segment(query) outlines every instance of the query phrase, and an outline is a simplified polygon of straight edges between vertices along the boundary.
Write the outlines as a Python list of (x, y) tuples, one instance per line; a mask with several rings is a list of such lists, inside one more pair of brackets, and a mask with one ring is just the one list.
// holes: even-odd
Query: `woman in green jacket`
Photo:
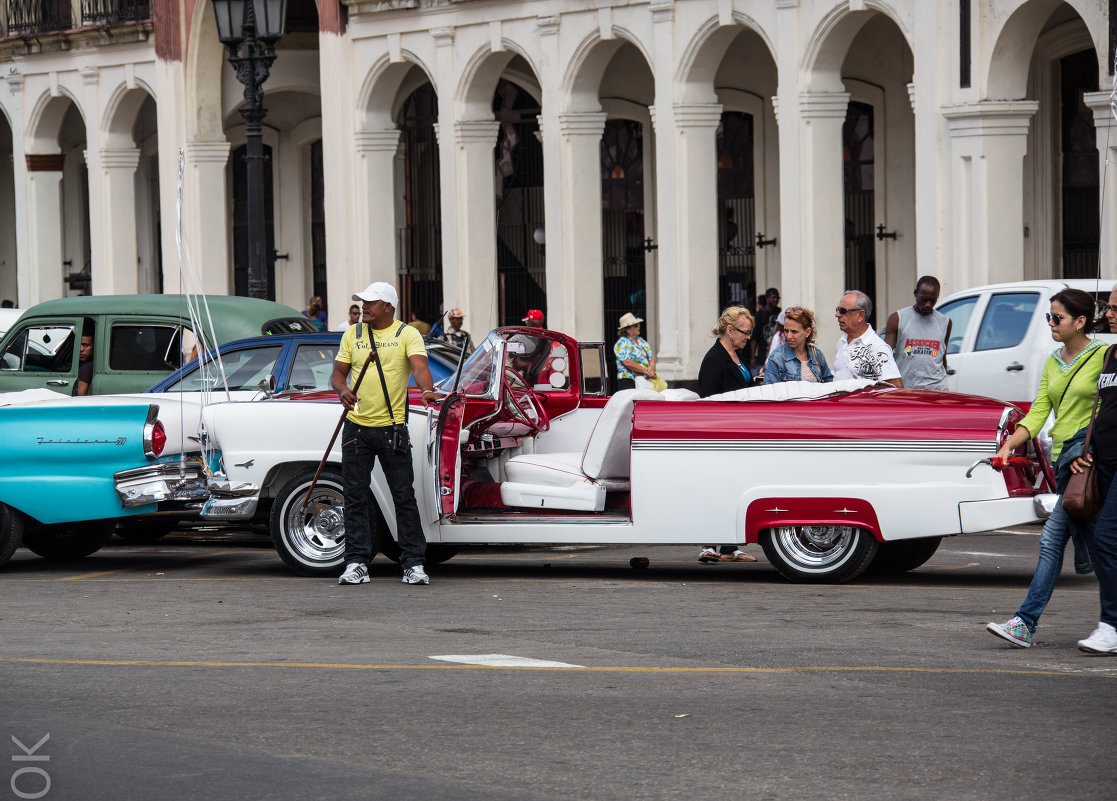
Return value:
[[(1068, 447), (1065, 459), (1059, 459), (1068, 440), (1078, 440), (1077, 434), (1088, 425), (1106, 349), (1104, 343), (1088, 336), (1095, 322), (1096, 303), (1090, 295), (1078, 289), (1067, 289), (1053, 295), (1047, 319), (1053, 339), (1062, 345), (1046, 359), (1038, 394), (1028, 414), (1016, 427), (1014, 432), (998, 451), (997, 456), (1004, 459), (1040, 431), (1052, 410), (1056, 416), (1052, 430), (1052, 459), (1056, 464), (1058, 493), (1063, 491), (1072, 453)], [(1017, 647), (1029, 647), (1039, 618), (1047, 605), (1062, 567), (1063, 554), (1076, 524), (1063, 512), (1061, 497), (1040, 534), (1038, 563), (1027, 596), (1014, 617), (1003, 623), (989, 622), (986, 629)], [(1079, 554), (1081, 566), (1088, 564), (1084, 554)], [(1076, 549), (1081, 538), (1076, 538)]]

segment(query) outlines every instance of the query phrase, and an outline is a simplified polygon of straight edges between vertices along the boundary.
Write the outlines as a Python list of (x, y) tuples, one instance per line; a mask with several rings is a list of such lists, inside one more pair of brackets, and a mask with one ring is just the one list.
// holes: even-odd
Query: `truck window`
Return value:
[(947, 345), (947, 354), (954, 354), (960, 352), (962, 344), (977, 302), (978, 296), (971, 296), (953, 301), (938, 308), (938, 311), (947, 316), (952, 322), (950, 340)]
[(180, 366), (180, 357), (178, 353), (178, 326), (173, 325), (117, 323), (112, 325), (110, 345), (109, 369), (117, 371), (159, 372), (165, 373)]
[(49, 325), (30, 326), (19, 333), (0, 357), (0, 369), (11, 371), (32, 372), (69, 372), (73, 366), (74, 346), (74, 325)]
[(1014, 347), (1022, 342), (1028, 331), (1039, 297), (1039, 293), (1003, 293), (993, 295), (982, 319), (975, 346), (975, 351), (980, 351), (1009, 348)]

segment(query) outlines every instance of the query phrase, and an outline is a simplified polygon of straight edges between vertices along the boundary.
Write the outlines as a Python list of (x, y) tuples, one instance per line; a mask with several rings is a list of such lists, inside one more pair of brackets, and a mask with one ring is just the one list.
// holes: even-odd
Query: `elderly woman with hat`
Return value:
[(656, 362), (649, 344), (646, 340), (639, 336), (641, 319), (630, 312), (625, 314), (619, 319), (618, 328), (619, 338), (614, 347), (617, 371), (617, 390), (635, 388), (637, 375), (653, 382), (657, 376), (655, 369)]

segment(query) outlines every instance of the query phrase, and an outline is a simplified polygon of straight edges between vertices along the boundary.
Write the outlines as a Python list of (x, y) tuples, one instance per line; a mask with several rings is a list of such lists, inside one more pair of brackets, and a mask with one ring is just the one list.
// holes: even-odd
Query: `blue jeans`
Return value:
[[(1092, 539), (1092, 524), (1074, 521), (1063, 511), (1061, 495), (1052, 513), (1046, 522), (1040, 535), (1038, 562), (1026, 597), (1016, 614), (1033, 633), (1049, 601), (1061, 572), (1064, 553), (1072, 534), (1072, 529), (1076, 524), (1082, 532), (1087, 543)], [(1115, 510), (1117, 510), (1117, 499), (1115, 499)]]
[(1114, 481), (1114, 477), (1117, 472), (1117, 463), (1097, 461), (1097, 470), (1099, 489), (1105, 499), (1099, 517), (1094, 526), (1093, 547), (1093, 556), (1095, 571), (1098, 580), (1100, 601), (1100, 615), (1099, 620), (1117, 627), (1117, 485)]
[(370, 490), (370, 479), (375, 460), (379, 459), (393, 497), (397, 526), (397, 536), (401, 553), (400, 562), (404, 569), (423, 563), (426, 544), (420, 521), (413, 485), (413, 468), (409, 442), (405, 452), (395, 452), (390, 445), (391, 427), (378, 428), (359, 426), (346, 419), (342, 432), (342, 474), (344, 487), (345, 563), (369, 563), (374, 555), (370, 521), (371, 505), (375, 503)]

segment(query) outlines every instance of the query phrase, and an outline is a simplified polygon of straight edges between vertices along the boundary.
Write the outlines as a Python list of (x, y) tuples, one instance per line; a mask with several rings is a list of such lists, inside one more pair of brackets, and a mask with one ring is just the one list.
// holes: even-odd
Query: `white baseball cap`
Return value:
[(398, 307), (398, 295), (396, 289), (391, 285), (385, 282), (374, 282), (367, 287), (363, 292), (356, 293), (352, 295), (352, 300), (370, 302), (380, 300), (390, 304), (393, 308)]

